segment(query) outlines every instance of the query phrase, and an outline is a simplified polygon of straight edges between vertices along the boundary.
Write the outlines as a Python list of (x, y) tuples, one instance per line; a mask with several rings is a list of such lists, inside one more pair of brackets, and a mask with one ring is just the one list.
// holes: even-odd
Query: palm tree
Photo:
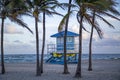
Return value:
[[(4, 44), (3, 46), (4, 42), (4, 23), (6, 18), (10, 19), (11, 21), (16, 23), (26, 28), (32, 33), (32, 32), (27, 26), (21, 19), (21, 16), (18, 16), (23, 14), (27, 15), (27, 13), (25, 13), (26, 9), (26, 7), (21, 5), (23, 5), (25, 3), (21, 0), (19, 0), (20, 3), (16, 5), (18, 6), (13, 5), (15, 4), (11, 4), (14, 3), (16, 4), (13, 0), (12, 1), (6, 0), (1, 0), (0, 3), (0, 17), (2, 21), (0, 22), (2, 22), (1, 27), (1, 67), (2, 65), (1, 69), (2, 67), (1, 72), (3, 75), (5, 73), (4, 58)], [(23, 9), (21, 11), (21, 6)]]
[[(88, 71), (92, 71), (92, 42), (93, 30), (94, 27), (92, 25), (91, 31), (89, 44), (89, 62)], [(95, 14), (95, 10), (93, 14), (93, 19), (92, 20), (94, 25)]]
[[(66, 14), (64, 18), (62, 20), (59, 27), (60, 31), (62, 29), (61, 26), (62, 25), (63, 27), (63, 23), (65, 23), (66, 18), (65, 17), (66, 17), (72, 13), (73, 11), (77, 11), (77, 16), (76, 14), (77, 18), (77, 19), (80, 25), (79, 34), (79, 50), (78, 63), (76, 71), (75, 77), (81, 77), (81, 62), (82, 48), (82, 30), (83, 28), (86, 32), (87, 31), (83, 26), (83, 20), (88, 20), (88, 22), (92, 24), (91, 20), (86, 18), (86, 16), (90, 18), (90, 16), (86, 13), (86, 9), (84, 8), (87, 7), (82, 4), (80, 4), (84, 2), (85, 5), (85, 1), (76, 0), (74, 1), (75, 3), (75, 7), (79, 10), (72, 10), (70, 13)], [(100, 31), (99, 27), (95, 26), (99, 31)], [(86, 3), (87, 5), (87, 2)], [(90, 21), (89, 22), (89, 20), (90, 20)]]
[(98, 28), (100, 27), (96, 25), (98, 24), (93, 24), (93, 22), (91, 20), (91, 15), (87, 13), (87, 8), (90, 6), (87, 6), (91, 3), (94, 3), (89, 0), (88, 1), (86, 0), (75, 0), (75, 4), (76, 4), (78, 11), (77, 9), (77, 13), (76, 17), (77, 15), (77, 20), (80, 25), (79, 32), (79, 47), (78, 60), (77, 69), (76, 70), (75, 77), (81, 77), (81, 63), (82, 49), (82, 29), (85, 29), (83, 30), (88, 31), (84, 28), (83, 21), (84, 21), (88, 22), (90, 25), (94, 25), (95, 29), (97, 29), (98, 34), (102, 35), (101, 32), (102, 32), (100, 28)]
[[(63, 30), (63, 28), (65, 28), (64, 35), (64, 69), (63, 74), (69, 74), (67, 63), (66, 55), (67, 51), (66, 48), (67, 48), (66, 44), (67, 45), (66, 43), (67, 37), (68, 26), (69, 20), (70, 15), (74, 13), (73, 12), (75, 11), (71, 10), (71, 6), (72, 8), (76, 7), (73, 3), (72, 5), (72, 0), (69, 0), (69, 3), (62, 3), (62, 7), (65, 7), (63, 8), (67, 7), (68, 9), (67, 14), (65, 14), (65, 15), (61, 21), (58, 27), (58, 30), (59, 32)], [(65, 26), (64, 27), (64, 25), (65, 25)]]
[[(107, 1), (109, 0), (87, 0), (89, 1), (85, 0), (87, 1), (82, 0), (84, 1), (76, 0), (77, 3), (80, 3), (84, 5), (80, 6), (81, 9), (83, 6), (84, 10), (82, 13), (83, 15), (82, 14), (84, 21), (86, 21), (92, 26), (91, 31), (91, 37), (93, 33), (93, 28), (95, 28), (96, 29), (98, 34), (101, 39), (103, 36), (101, 29), (100, 29), (98, 24), (96, 20), (95, 21), (95, 16), (101, 19), (111, 27), (113, 28), (115, 27), (111, 24), (105, 19), (103, 19), (105, 18), (99, 15), (102, 14), (103, 14), (111, 17), (115, 19), (120, 20), (120, 19), (119, 19), (112, 15), (107, 12), (104, 11), (108, 11), (116, 15), (119, 15), (119, 12), (114, 8), (113, 7), (114, 5), (115, 7), (117, 3), (112, 0)], [(89, 50), (90, 48), (89, 59), (89, 66), (88, 70), (90, 70), (91, 72), (92, 68), (92, 58), (91, 53), (92, 49), (91, 51), (92, 48), (91, 47), (92, 41), (91, 43), (92, 39), (90, 37)], [(87, 11), (91, 11), (93, 15), (92, 17), (91, 14)], [(79, 23), (80, 23), (80, 22), (79, 18), (77, 18)], [(82, 24), (82, 28), (85, 28), (83, 26)]]
[(75, 0), (75, 4), (76, 4), (78, 9), (77, 13), (76, 17), (77, 16), (78, 23), (80, 24), (79, 31), (79, 46), (78, 50), (79, 48), (78, 57), (78, 61), (76, 70), (75, 77), (81, 77), (81, 63), (82, 49), (82, 35), (83, 23), (84, 15), (86, 11), (86, 10), (83, 4), (82, 5), (82, 1), (78, 0)]
[(46, 14), (49, 16), (56, 15), (63, 16), (63, 15), (55, 11), (56, 6), (57, 7), (61, 7), (60, 3), (56, 0), (52, 0), (48, 1), (44, 0), (43, 5), (45, 6), (42, 6), (41, 10), (43, 14), (43, 35), (42, 48), (41, 57), (40, 70), (42, 74), (43, 72), (43, 62), (44, 54), (45, 40), (45, 33), (46, 31), (45, 26), (46, 28), (45, 24), (45, 20), (46, 16), (45, 18)]
[(3, 46), (4, 40), (4, 33), (3, 35), (4, 31), (4, 27), (3, 29), (4, 25), (4, 16), (3, 18), (1, 17), (2, 18), (1, 31), (1, 69), (2, 67), (1, 71), (2, 69), (1, 73), (4, 74), (5, 72), (4, 59), (4, 44)]
[(42, 47), (41, 60), (41, 64), (40, 69), (41, 67), (41, 73), (43, 73), (43, 63), (44, 53), (45, 41), (45, 31), (46, 33), (45, 24), (45, 17), (46, 19), (45, 14), (45, 10), (43, 13), (43, 42), (42, 40), (43, 44), (42, 42)]
[(39, 36), (38, 32), (39, 34), (38, 27), (38, 18), (39, 12), (38, 11), (38, 7), (36, 7), (33, 14), (35, 18), (35, 25), (36, 37), (36, 63), (37, 61), (36, 66), (36, 76), (40, 76), (41, 75), (39, 63)]
[[(66, 47), (67, 43), (66, 45), (67, 35), (68, 26), (69, 18), (69, 14), (66, 19), (65, 27), (64, 38), (64, 69), (63, 74), (68, 74), (69, 73), (67, 64), (66, 53), (67, 52), (66, 49), (67, 45)], [(71, 4), (72, 0), (69, 0), (69, 3), (68, 3), (70, 6), (68, 6), (68, 12), (66, 13), (70, 13), (71, 7)]]
[[(116, 1), (113, 0), (110, 0), (108, 1), (108, 0), (105, 0), (103, 2), (101, 0), (98, 0), (96, 1), (97, 4), (94, 5), (97, 7), (97, 9), (94, 8), (92, 11), (93, 12), (92, 22), (93, 22), (93, 24), (94, 24), (94, 21), (95, 21), (95, 16), (96, 16), (100, 18), (106, 23), (109, 25), (109, 27), (111, 27), (114, 28), (114, 26), (106, 20), (103, 17), (98, 14), (101, 12), (101, 15), (103, 13), (104, 14), (104, 12), (110, 11), (109, 12), (113, 13), (113, 14), (120, 15), (120, 13), (114, 8), (114, 6), (117, 6), (117, 4)], [(94, 29), (94, 25), (92, 25), (92, 28), (91, 27), (90, 42), (89, 42), (89, 66), (88, 66), (88, 69), (89, 71), (92, 71), (92, 38), (93, 38), (93, 29)], [(109, 14), (109, 17), (113, 17), (114, 19), (116, 19), (120, 21), (120, 19), (117, 18), (118, 18), (112, 15), (110, 16), (110, 14)], [(99, 8), (99, 10), (98, 9)], [(97, 12), (98, 11), (98, 13)], [(97, 10), (97, 11), (96, 11)], [(100, 11), (100, 12), (99, 12)], [(102, 11), (102, 12), (101, 11)], [(108, 14), (108, 13), (107, 13)]]
[(39, 18), (40, 11), (42, 4), (42, 0), (26, 0), (27, 4), (30, 6), (30, 10), (31, 10), (35, 20), (35, 27), (36, 41), (36, 76), (41, 76), (40, 66), (39, 57), (39, 36), (38, 32), (39, 34), (38, 27), (38, 22), (40, 21)]
[[(32, 7), (31, 10), (32, 8), (33, 15), (35, 19), (35, 27), (36, 31), (35, 29), (36, 33), (36, 74), (37, 76), (41, 76), (41, 73), (43, 73), (43, 61), (44, 53), (45, 39), (45, 16), (46, 14), (49, 15), (55, 14), (60, 15), (62, 14), (57, 13), (54, 9), (58, 4), (59, 3), (55, 0), (48, 0), (50, 1), (46, 0), (35, 0), (29, 1), (31, 0), (26, 0), (28, 4)], [(40, 13), (43, 13), (43, 41), (42, 45), (41, 60), (41, 64), (39, 61), (39, 40), (38, 27), (39, 17)]]
[[(76, 71), (75, 76), (76, 77), (81, 77), (81, 62), (82, 50), (82, 28), (83, 24), (82, 26), (83, 17), (82, 13), (77, 13), (81, 15), (80, 21), (79, 25), (80, 23), (79, 32), (79, 49), (78, 62)], [(80, 11), (82, 12), (82, 7)]]

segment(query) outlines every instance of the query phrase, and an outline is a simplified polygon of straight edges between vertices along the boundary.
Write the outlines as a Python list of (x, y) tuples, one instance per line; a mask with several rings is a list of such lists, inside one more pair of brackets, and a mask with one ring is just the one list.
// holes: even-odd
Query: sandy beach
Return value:
[(70, 74), (64, 75), (62, 74), (63, 70), (63, 65), (55, 64), (46, 64), (45, 62), (44, 67), (44, 72), (41, 77), (36, 77), (35, 72), (36, 67), (35, 63), (7, 63), (5, 64), (6, 68), (6, 74), (2, 75), (1, 73), (0, 76), (0, 80), (120, 80), (120, 59), (114, 60), (110, 59), (112, 60), (93, 60), (93, 71), (87, 71), (88, 65), (88, 61), (84, 60), (83, 62), (82, 60), (82, 78), (74, 78), (74, 76), (76, 68), (76, 64), (70, 64), (68, 65)]

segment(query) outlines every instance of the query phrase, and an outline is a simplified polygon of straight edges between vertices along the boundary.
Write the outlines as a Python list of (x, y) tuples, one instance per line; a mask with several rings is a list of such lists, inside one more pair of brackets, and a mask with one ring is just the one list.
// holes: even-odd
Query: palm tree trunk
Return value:
[(4, 44), (3, 46), (4, 40), (4, 18), (2, 18), (1, 31), (1, 73), (4, 74), (5, 72), (4, 59)]
[[(92, 71), (92, 42), (93, 32), (94, 26), (92, 25), (90, 38), (89, 47), (89, 62), (88, 71)], [(95, 11), (93, 11), (93, 19), (92, 20), (94, 24), (95, 16)]]
[(39, 41), (38, 28), (38, 20), (35, 16), (35, 24), (36, 36), (36, 75), (39, 76), (41, 75), (39, 64)]
[(82, 25), (83, 15), (80, 20), (80, 24), (79, 33), (79, 48), (78, 61), (77, 67), (75, 75), (75, 77), (81, 77), (81, 60), (82, 56), (81, 58), (82, 54)]
[[(63, 74), (69, 74), (67, 63), (66, 54), (67, 50), (66, 52), (66, 46), (67, 48), (66, 44), (67, 36), (68, 25), (69, 19), (69, 15), (66, 20), (65, 28), (64, 39), (64, 69)], [(71, 6), (69, 6), (68, 9), (68, 14), (70, 12)], [(71, 4), (72, 0), (69, 0), (69, 4)]]
[(41, 70), (41, 73), (43, 73), (43, 63), (44, 53), (45, 41), (45, 30), (46, 32), (45, 25), (45, 10), (43, 13), (43, 40), (42, 47), (41, 60), (41, 68), (40, 66)]

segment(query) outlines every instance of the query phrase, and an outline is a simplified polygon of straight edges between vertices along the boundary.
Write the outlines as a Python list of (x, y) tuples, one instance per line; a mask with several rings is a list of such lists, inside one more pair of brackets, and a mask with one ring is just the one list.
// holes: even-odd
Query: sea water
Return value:
[[(5, 55), (4, 58), (5, 62), (8, 63), (12, 63), (25, 62), (32, 62), (30, 63), (34, 62), (32, 63), (36, 62), (36, 55), (34, 54), (7, 54), (9, 55)], [(92, 59), (120, 59), (120, 54), (92, 54)], [(87, 54), (82, 54), (82, 58), (83, 60), (87, 60), (89, 55)], [(45, 54), (44, 57), (44, 61), (50, 58), (51, 55), (49, 54)], [(1, 55), (0, 57), (0, 63), (1, 61)]]

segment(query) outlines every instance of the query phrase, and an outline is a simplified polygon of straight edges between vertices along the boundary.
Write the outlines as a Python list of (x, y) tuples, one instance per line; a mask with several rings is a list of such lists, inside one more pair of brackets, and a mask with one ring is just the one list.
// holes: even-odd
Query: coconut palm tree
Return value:
[(77, 13), (81, 16), (80, 19), (79, 25), (80, 23), (79, 32), (79, 49), (78, 62), (76, 71), (75, 76), (76, 77), (81, 77), (81, 62), (82, 50), (82, 28), (83, 24), (82, 26), (83, 17), (82, 13), (83, 9), (81, 7), (80, 12), (81, 13)]
[[(45, 17), (46, 13), (48, 15), (58, 14), (56, 15), (62, 15), (60, 14), (55, 11), (55, 7), (58, 5), (58, 1), (54, 0), (31, 0), (33, 1), (29, 0), (26, 0), (27, 2), (31, 7), (33, 15), (35, 19), (35, 25), (36, 31), (35, 29), (36, 33), (36, 58), (37, 56), (36, 60), (37, 64), (36, 62), (36, 74), (37, 76), (41, 76), (41, 73), (43, 73), (43, 61), (44, 53), (45, 39)], [(38, 27), (38, 23), (40, 20), (39, 21), (39, 16), (42, 12), (43, 16), (43, 41), (42, 45), (41, 58), (41, 64), (39, 61), (39, 40)]]
[(45, 40), (45, 36), (46, 28), (45, 30), (46, 27), (45, 25), (46, 21), (45, 23), (46, 18), (45, 20), (46, 16), (45, 18), (46, 15), (50, 16), (55, 15), (63, 16), (63, 15), (59, 13), (54, 9), (57, 7), (61, 7), (59, 2), (56, 0), (50, 0), (48, 1), (44, 0), (44, 4), (43, 2), (44, 5), (42, 9), (41, 10), (43, 14), (43, 35), (42, 46), (41, 57), (40, 70), (42, 74), (43, 72), (43, 62), (44, 54)]
[[(94, 27), (92, 25), (91, 31), (89, 44), (89, 62), (88, 71), (92, 71), (92, 42), (93, 30)], [(94, 23), (95, 16), (95, 12), (94, 10), (92, 22)]]
[[(67, 43), (66, 45), (67, 35), (68, 26), (69, 18), (69, 14), (66, 19), (65, 27), (64, 38), (64, 69), (63, 74), (68, 74), (69, 73), (67, 63), (66, 55), (67, 51), (66, 52), (67, 45), (66, 47)], [(72, 0), (69, 0), (69, 3), (68, 3), (70, 6), (68, 6), (68, 12), (66, 13), (70, 13), (71, 7), (71, 4)]]
[[(4, 27), (5, 19), (7, 18), (11, 20), (13, 22), (17, 23), (17, 24), (22, 26), (26, 28), (32, 33), (32, 32), (27, 26), (21, 19), (22, 19), (21, 16), (22, 14), (29, 15), (25, 12), (26, 10), (26, 6), (23, 6), (24, 2), (21, 0), (17, 1), (19, 2), (21, 3), (19, 3), (15, 6), (13, 3), (17, 4), (13, 1), (15, 0), (8, 1), (10, 0), (1, 0), (0, 3), (0, 17), (2, 21), (0, 22), (2, 22), (1, 27), (1, 67), (2, 65), (1, 69), (2, 67), (1, 72), (3, 75), (5, 73), (4, 58), (4, 44), (3, 46), (4, 42)], [(22, 10), (21, 8), (22, 6)]]
[[(104, 12), (109, 12), (107, 11), (111, 12), (106, 14), (109, 14), (109, 17), (111, 17), (120, 21), (120, 19), (119, 19), (116, 17), (110, 14), (111, 13), (119, 16), (120, 14), (114, 7), (117, 6), (118, 3), (114, 0), (108, 0), (110, 1), (106, 0), (102, 0), (104, 1), (98, 0), (97, 0), (95, 5), (96, 7), (94, 8), (93, 10), (92, 8), (93, 15), (92, 20), (93, 24), (95, 20), (95, 16), (99, 17), (100, 18), (106, 23), (110, 26), (109, 27), (115, 28), (114, 27), (111, 23), (110, 23), (103, 17), (98, 14), (102, 14), (103, 13), (104, 15)], [(90, 37), (89, 48), (89, 63), (88, 70), (91, 71), (92, 71), (92, 43), (93, 33), (94, 29), (93, 31), (94, 28), (93, 25), (92, 25)], [(96, 10), (95, 8), (98, 7), (97, 8)], [(100, 12), (98, 11), (100, 10)], [(98, 9), (99, 7), (99, 10)]]
[[(111, 17), (115, 19), (119, 20), (119, 19), (112, 15), (106, 12), (105, 11), (105, 10), (115, 14), (118, 15), (119, 15), (119, 13), (116, 9), (111, 6), (108, 5), (112, 5), (116, 6), (116, 5), (112, 3), (117, 3), (111, 0), (107, 1), (109, 0), (88, 0), (84, 1), (84, 0), (83, 1), (75, 0), (78, 2), (82, 4), (84, 4), (80, 7), (81, 9), (83, 5), (84, 9), (84, 13), (81, 14), (85, 14), (83, 16), (84, 20), (85, 18), (86, 20), (92, 27), (93, 30), (93, 26), (97, 31), (100, 38), (104, 37), (103, 36), (101, 29), (98, 27), (100, 27), (97, 22), (94, 18), (95, 18), (95, 16), (101, 19), (111, 27), (113, 27), (114, 28), (112, 24), (111, 24), (105, 19), (101, 16), (99, 15), (102, 14), (103, 14)], [(92, 70), (92, 60), (91, 62), (92, 59), (91, 54), (90, 52), (89, 59), (89, 66), (88, 70)], [(92, 11), (92, 15), (94, 16), (91, 16), (90, 12), (87, 11)], [(90, 43), (89, 49), (91, 49), (91, 45), (92, 43)], [(93, 34), (93, 31), (91, 31), (91, 34)], [(81, 22), (79, 20), (78, 18), (78, 22)], [(91, 38), (90, 37), (90, 42), (91, 42)], [(91, 50), (90, 51), (91, 53)]]
[(86, 0), (75, 0), (75, 4), (76, 4), (78, 11), (77, 9), (77, 13), (76, 17), (77, 15), (77, 20), (80, 25), (79, 32), (79, 48), (78, 61), (77, 67), (75, 75), (75, 77), (81, 77), (81, 63), (82, 49), (82, 30), (83, 28), (86, 32), (87, 31), (84, 27), (83, 22), (85, 21), (89, 23), (90, 25), (94, 25), (95, 28), (100, 36), (102, 36), (102, 32), (100, 28), (98, 28), (100, 27), (96, 25), (98, 24), (93, 24), (93, 22), (91, 20), (92, 17), (91, 16), (88, 12), (87, 8), (89, 8), (88, 4), (89, 6), (89, 3), (94, 3), (89, 0), (88, 1)]
[(26, 0), (27, 3), (30, 7), (30, 9), (34, 17), (35, 21), (35, 27), (36, 41), (36, 76), (41, 76), (41, 72), (39, 58), (39, 34), (38, 27), (38, 23), (40, 20), (39, 21), (39, 17), (41, 10), (42, 5), (43, 7), (43, 1), (45, 0)]
[(35, 29), (36, 33), (35, 31), (36, 35), (36, 76), (40, 76), (41, 74), (40, 69), (40, 67), (39, 64), (40, 66), (39, 61), (39, 34), (37, 33), (39, 33), (38, 29), (38, 25), (39, 17), (38, 19), (39, 15), (38, 7), (37, 5), (34, 9), (33, 16), (34, 14), (35, 20)]
[(44, 54), (45, 42), (45, 31), (46, 33), (45, 24), (45, 17), (46, 19), (45, 14), (45, 10), (43, 13), (43, 37), (42, 46), (41, 59), (41, 63), (40, 67), (41, 69), (41, 73), (43, 73), (43, 62)]
[(63, 74), (69, 74), (67, 63), (66, 55), (67, 51), (66, 48), (67, 48), (66, 44), (67, 46), (66, 42), (67, 38), (67, 34), (68, 28), (69, 18), (71, 15), (71, 13), (72, 15), (74, 11), (70, 9), (76, 7), (73, 3), (72, 5), (72, 0), (69, 0), (69, 3), (63, 3), (61, 4), (65, 6), (62, 7), (66, 8), (67, 6), (68, 9), (67, 14), (65, 14), (58, 27), (58, 31), (60, 32), (61, 31), (65, 28), (64, 37), (64, 69)]
[(86, 11), (86, 10), (81, 0), (75, 0), (75, 4), (76, 4), (78, 9), (77, 13), (76, 17), (77, 15), (77, 20), (80, 25), (79, 30), (79, 46), (78, 50), (79, 48), (78, 57), (78, 61), (76, 70), (75, 77), (81, 77), (81, 63), (82, 49), (82, 35), (83, 23), (84, 15)]
[[(59, 27), (60, 31), (62, 28), (64, 22), (65, 24), (66, 17), (72, 13), (73, 11), (77, 11), (77, 19), (80, 25), (79, 33), (80, 37), (79, 35), (79, 42), (80, 40), (79, 45), (79, 54), (78, 63), (76, 73), (76, 75), (74, 76), (79, 77), (80, 76), (81, 78), (81, 60), (82, 46), (82, 30), (83, 28), (86, 32), (87, 31), (83, 26), (82, 22), (83, 24), (83, 20), (87, 19), (85, 17), (85, 16), (89, 16), (90, 17), (87, 13), (86, 15), (86, 10), (84, 5), (81, 5), (82, 2), (83, 4), (83, 1), (77, 0), (73, 1), (75, 2), (75, 5), (74, 5), (77, 9), (78, 10), (73, 10), (69, 12), (71, 13), (66, 14), (64, 18), (62, 20)], [(97, 27), (96, 25), (95, 27)], [(86, 2), (84, 2), (84, 3), (85, 3)], [(90, 23), (91, 23), (91, 22), (90, 21)], [(62, 25), (62, 26), (61, 27), (61, 25)], [(99, 31), (99, 28), (98, 29)]]
[[(81, 24), (83, 20), (83, 17), (82, 16), (80, 16), (81, 13), (77, 9), (78, 13), (77, 13), (77, 19), (78, 17), (81, 17), (81, 20), (78, 19), (79, 24), (80, 23), (80, 29), (79, 29), (79, 33), (81, 33), (79, 37), (79, 40), (80, 42), (79, 43), (80, 46), (79, 46), (79, 53), (82, 53), (82, 47), (80, 47), (82, 45), (82, 27), (84, 30), (87, 30), (83, 27), (83, 25)], [(69, 17), (69, 15), (71, 15), (74, 11), (76, 11), (76, 10), (69, 11), (62, 20), (60, 24), (59, 28), (61, 30), (62, 28), (61, 27), (63, 26), (63, 23), (65, 23), (66, 21), (65, 21), (67, 17)], [(80, 74), (82, 73), (80, 72), (81, 71), (81, 54), (79, 55), (79, 58), (78, 58), (78, 65), (79, 67), (78, 66), (76, 71), (79, 71), (80, 72)], [(77, 6), (72, 4), (73, 7), (76, 7)], [(68, 30), (66, 29), (67, 26), (65, 26), (65, 30)], [(67, 22), (66, 24), (68, 24)], [(64, 42), (64, 44), (66, 43)], [(78, 72), (77, 74), (79, 74)], [(78, 8), (78, 6), (77, 7)], [(64, 53), (65, 54), (65, 52)], [(62, 25), (62, 26), (61, 25)], [(66, 35), (66, 34), (65, 34)], [(66, 37), (66, 36), (65, 36)], [(64, 47), (65, 48), (65, 47)], [(65, 51), (65, 50), (64, 50)], [(76, 77), (77, 77), (77, 76)]]

